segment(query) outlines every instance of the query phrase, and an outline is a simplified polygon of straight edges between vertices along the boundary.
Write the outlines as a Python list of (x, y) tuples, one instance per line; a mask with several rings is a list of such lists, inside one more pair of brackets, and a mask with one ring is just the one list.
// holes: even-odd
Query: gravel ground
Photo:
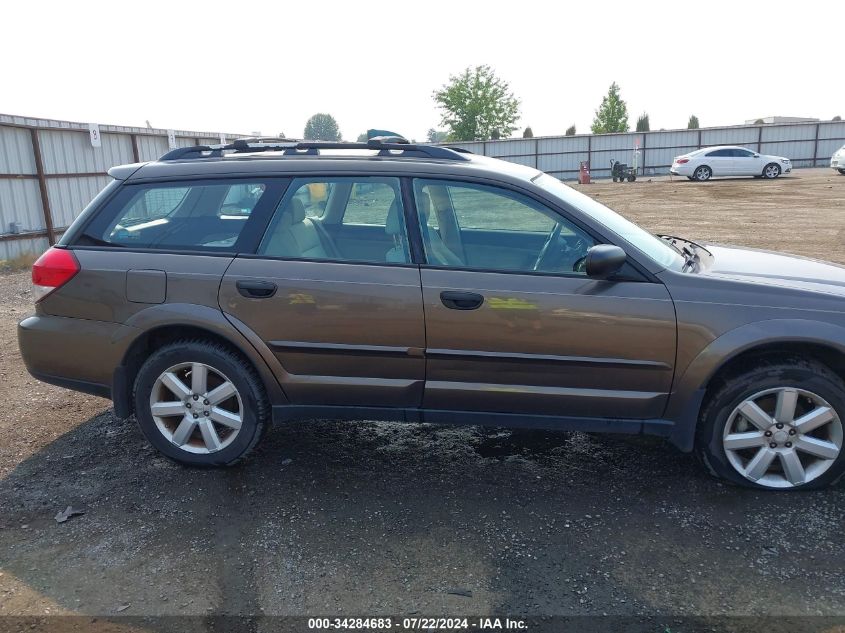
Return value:
[[(0, 275), (0, 544), (0, 615), (86, 614), (101, 617), (171, 615), (440, 615), (603, 616), (629, 616), (635, 631), (693, 630), (676, 619), (686, 616), (756, 615), (807, 616), (845, 616), (845, 485), (818, 493), (776, 494), (747, 491), (713, 481), (692, 458), (655, 439), (381, 423), (310, 422), (276, 427), (249, 461), (236, 469), (204, 471), (180, 468), (150, 450), (133, 422), (113, 419), (108, 402), (37, 383), (26, 374), (15, 344), (15, 323), (31, 309), (27, 273)], [(652, 229), (844, 261), (845, 180), (823, 170), (807, 170), (775, 183), (755, 181), (605, 183), (583, 189)], [(86, 512), (59, 525), (53, 517), (69, 505)], [(210, 620), (201, 619), (189, 621), (205, 631)], [(771, 620), (758, 630), (777, 630)], [(129, 624), (119, 630), (150, 630)], [(98, 628), (88, 619), (81, 630)]]

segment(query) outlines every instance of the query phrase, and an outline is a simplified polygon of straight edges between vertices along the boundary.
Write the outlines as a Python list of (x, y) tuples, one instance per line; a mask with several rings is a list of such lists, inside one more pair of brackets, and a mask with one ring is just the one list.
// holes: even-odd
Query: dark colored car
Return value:
[(113, 168), (112, 181), (33, 268), (34, 283), (44, 288), (33, 315), (19, 324), (20, 347), (29, 371), (43, 381), (112, 398), (117, 416), (135, 415), (149, 441), (168, 457), (192, 465), (231, 465), (246, 455), (271, 422), (323, 418), (496, 425), (659, 435), (684, 451), (698, 451), (712, 472), (736, 483), (764, 488), (817, 488), (830, 484), (845, 471), (842, 447), (845, 407), (845, 268), (812, 260), (651, 235), (595, 201), (537, 170), (440, 147), (372, 141), (367, 144), (249, 144), (175, 150), (156, 162)]

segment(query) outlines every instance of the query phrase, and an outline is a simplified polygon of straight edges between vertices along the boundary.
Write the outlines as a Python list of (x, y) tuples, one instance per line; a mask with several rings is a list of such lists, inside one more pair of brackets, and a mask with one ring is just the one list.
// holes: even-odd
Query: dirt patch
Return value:
[(807, 169), (773, 180), (762, 180), (747, 178), (717, 179), (701, 183), (689, 181), (685, 178), (645, 177), (632, 183), (616, 183), (604, 180), (591, 185), (572, 185), (577, 189), (596, 199), (652, 232), (682, 236), (695, 240), (776, 250), (845, 264), (845, 177), (829, 169)]

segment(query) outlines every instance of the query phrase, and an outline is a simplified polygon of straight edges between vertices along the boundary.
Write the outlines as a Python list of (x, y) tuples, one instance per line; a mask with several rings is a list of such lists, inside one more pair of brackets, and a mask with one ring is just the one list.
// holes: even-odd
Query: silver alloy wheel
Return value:
[(839, 455), (843, 445), (843, 425), (835, 409), (817, 394), (797, 388), (782, 387), (758, 392), (741, 402), (728, 417), (723, 434), (723, 445), (727, 458), (736, 471), (747, 479), (762, 486), (773, 488), (789, 488), (810, 482), (827, 471)]
[(235, 386), (223, 373), (204, 363), (180, 363), (164, 371), (154, 383), (150, 397), (150, 409), (157, 428), (167, 440), (186, 452), (198, 454), (208, 454), (224, 449), (233, 442), (241, 427), (243, 419), (243, 405), (240, 395)]
[(701, 166), (695, 170), (695, 178), (698, 180), (707, 180), (711, 177), (712, 173), (708, 167), (705, 166)]
[(767, 165), (764, 171), (766, 178), (772, 179), (778, 177), (780, 173), (780, 169), (776, 164)]

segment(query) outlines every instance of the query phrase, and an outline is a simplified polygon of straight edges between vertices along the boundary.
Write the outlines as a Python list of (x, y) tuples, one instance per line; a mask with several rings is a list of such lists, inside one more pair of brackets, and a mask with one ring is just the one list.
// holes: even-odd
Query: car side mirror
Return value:
[(607, 279), (620, 270), (627, 260), (627, 256), (623, 249), (617, 246), (608, 244), (600, 244), (589, 248), (586, 255), (585, 270), (588, 277), (596, 279)]
[(758, 153), (754, 153), (753, 157), (758, 158), (760, 157), (760, 154)]

